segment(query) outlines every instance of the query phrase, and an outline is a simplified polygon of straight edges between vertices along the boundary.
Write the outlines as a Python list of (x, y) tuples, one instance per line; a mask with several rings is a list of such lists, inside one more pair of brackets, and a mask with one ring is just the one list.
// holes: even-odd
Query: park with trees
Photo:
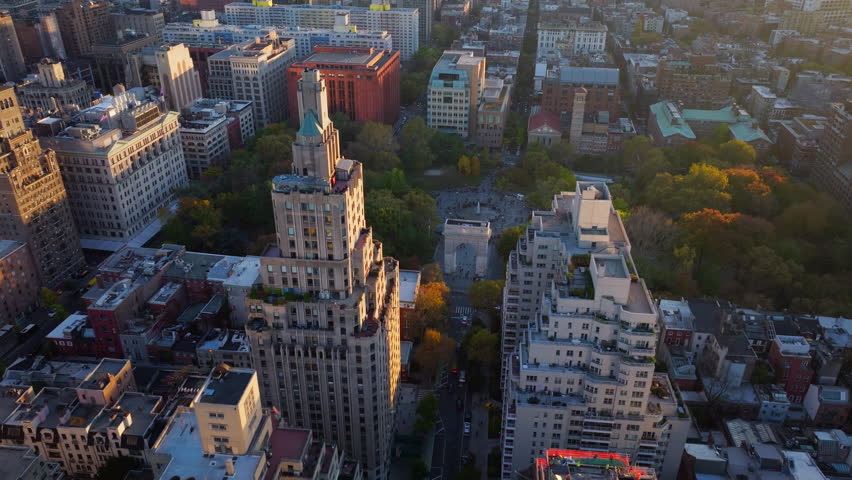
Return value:
[(636, 137), (627, 142), (621, 156), (609, 163), (622, 165), (622, 179), (610, 188), (629, 234), (637, 267), (656, 296), (673, 297), (694, 295), (723, 298), (744, 306), (778, 310), (789, 310), (825, 315), (840, 315), (852, 308), (852, 275), (847, 268), (852, 262), (852, 228), (842, 207), (829, 196), (803, 181), (793, 178), (780, 167), (760, 161), (750, 145), (730, 138), (723, 125), (712, 138), (670, 148), (657, 148), (647, 137)]

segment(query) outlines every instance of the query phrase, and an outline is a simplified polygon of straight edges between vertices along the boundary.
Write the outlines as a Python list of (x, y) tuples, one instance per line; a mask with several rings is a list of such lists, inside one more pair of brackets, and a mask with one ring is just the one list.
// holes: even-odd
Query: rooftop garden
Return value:
[(262, 300), (275, 305), (282, 305), (288, 302), (310, 302), (314, 301), (314, 296), (310, 293), (298, 293), (290, 291), (285, 291), (279, 288), (268, 288), (261, 285), (252, 288), (249, 294), (249, 298), (256, 300)]

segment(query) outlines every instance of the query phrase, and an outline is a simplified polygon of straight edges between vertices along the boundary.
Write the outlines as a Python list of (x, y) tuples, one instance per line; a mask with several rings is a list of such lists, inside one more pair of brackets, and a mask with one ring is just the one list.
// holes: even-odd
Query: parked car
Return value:
[(459, 398), (460, 399), (456, 399), (456, 406), (457, 410), (463, 410), (464, 406), (464, 405), (463, 401)]

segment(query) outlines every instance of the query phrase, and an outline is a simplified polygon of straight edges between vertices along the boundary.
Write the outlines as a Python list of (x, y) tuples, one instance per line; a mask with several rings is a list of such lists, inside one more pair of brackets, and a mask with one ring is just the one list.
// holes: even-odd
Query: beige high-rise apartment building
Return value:
[(208, 62), (209, 72), (208, 79), (209, 97), (230, 100), (248, 100), (253, 102), (256, 127), (261, 128), (271, 123), (281, 122), (287, 119), (286, 68), (295, 61), (295, 41), (290, 38), (281, 38), (272, 32), (263, 39), (257, 39), (230, 47), (209, 57)]
[(190, 105), (197, 99), (202, 97), (201, 83), (199, 74), (194, 67), (188, 48), (182, 43), (160, 46), (155, 53), (157, 67), (161, 88), (166, 100), (166, 105), (168, 109), (179, 112)]
[[(105, 250), (117, 250), (157, 220), (160, 209), (170, 204), (175, 198), (175, 191), (188, 183), (185, 159), (181, 145), (177, 112), (162, 113), (156, 104), (137, 97), (118, 86), (113, 96), (105, 97), (100, 103), (81, 112), (75, 118), (75, 122), (54, 136), (41, 137), (42, 144), (56, 151), (74, 215), (84, 247)], [(40, 124), (55, 122), (55, 118), (41, 119)]]
[(339, 445), (364, 465), (369, 479), (388, 478), (400, 362), (398, 261), (383, 255), (382, 244), (374, 239), (364, 217), (363, 171), (359, 162), (341, 156), (339, 135), (328, 117), (326, 84), (317, 70), (306, 70), (300, 79), (298, 97), (301, 125), (293, 145), (293, 173), (274, 177), (272, 193), (277, 239), (260, 257), (263, 288), (254, 290), (248, 301), (249, 320), (246, 326), (255, 368), (259, 371), (264, 405), (276, 406), (287, 426), (308, 428)]
[[(251, 369), (238, 369), (223, 365), (213, 369), (210, 377), (196, 399), (195, 409), (202, 449), (207, 453), (244, 455), (256, 450), (256, 437), (268, 439), (270, 426), (269, 419), (263, 415), (257, 373)], [(258, 434), (259, 429), (264, 433)]]
[(512, 480), (551, 448), (627, 454), (635, 465), (655, 468), (660, 478), (675, 478), (689, 425), (689, 413), (666, 375), (656, 374), (653, 357), (658, 337), (655, 306), (631, 259), (629, 240), (605, 183), (578, 182), (575, 192), (556, 194), (551, 211), (535, 211), (526, 231), (510, 255), (504, 297), (504, 388), (502, 448), (502, 480)]
[(60, 5), (56, 12), (56, 17), (66, 52), (69, 58), (78, 58), (92, 53), (92, 45), (115, 38), (116, 34), (109, 11), (111, 2), (100, 0), (71, 0)]
[(16, 82), (24, 76), (26, 72), (26, 67), (20, 45), (13, 22), (13, 18), (8, 11), (0, 11), (0, 41), (3, 47), (0, 50), (0, 73), (5, 82)]
[(819, 142), (819, 148), (814, 165), (813, 175), (818, 185), (833, 196), (848, 209), (852, 211), (852, 98), (844, 103), (836, 103), (832, 105), (830, 115), (823, 134)]
[(35, 81), (22, 84), (18, 88), (19, 95), (21, 103), (24, 107), (43, 112), (75, 112), (89, 107), (92, 102), (92, 90), (83, 79), (70, 79), (66, 77), (62, 62), (56, 61), (49, 58), (43, 58), (37, 65), (37, 77)]
[(38, 141), (29, 130), (25, 129), (17, 99), (11, 87), (0, 89), (0, 134), (3, 138), (0, 147), (0, 238), (27, 243), (32, 252), (42, 283), (55, 287), (83, 266), (83, 258), (68, 199), (55, 152), (42, 149)]
[(111, 14), (111, 18), (116, 30), (131, 30), (137, 33), (145, 33), (162, 41), (162, 32), (165, 26), (164, 12), (142, 8), (131, 8), (121, 12), (115, 12)]

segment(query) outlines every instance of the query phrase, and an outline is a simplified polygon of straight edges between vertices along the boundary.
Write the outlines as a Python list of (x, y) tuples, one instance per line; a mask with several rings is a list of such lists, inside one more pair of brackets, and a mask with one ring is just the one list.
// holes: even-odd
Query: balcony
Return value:
[(607, 434), (607, 435), (611, 433), (611, 431), (612, 430), (601, 427), (583, 425), (582, 430), (584, 432), (590, 432), (594, 433)]
[(518, 404), (543, 406), (548, 407), (580, 406), (585, 408), (586, 404), (582, 396), (571, 394), (563, 394), (556, 392), (542, 391), (534, 392), (518, 391), (515, 392), (515, 398)]
[(620, 321), (619, 328), (624, 332), (630, 334), (641, 335), (645, 335), (649, 336), (652, 335), (656, 335), (656, 329), (650, 326), (644, 325), (637, 326), (624, 321)]

